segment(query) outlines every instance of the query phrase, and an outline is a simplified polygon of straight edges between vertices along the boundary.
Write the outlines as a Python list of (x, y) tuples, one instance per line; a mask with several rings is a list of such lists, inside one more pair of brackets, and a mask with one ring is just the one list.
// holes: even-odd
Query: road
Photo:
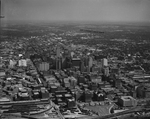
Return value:
[(133, 107), (135, 108), (131, 108), (131, 109), (120, 112), (107, 115), (98, 117), (94, 117), (90, 119), (107, 119), (115, 117), (117, 117), (127, 114), (134, 113), (135, 112), (148, 111), (150, 110), (150, 108), (140, 107)]

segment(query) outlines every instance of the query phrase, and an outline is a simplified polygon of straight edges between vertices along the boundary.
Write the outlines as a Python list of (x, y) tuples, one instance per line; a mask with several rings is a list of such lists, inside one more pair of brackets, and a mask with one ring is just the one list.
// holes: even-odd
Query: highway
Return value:
[(131, 109), (120, 112), (107, 115), (104, 116), (94, 117), (90, 119), (109, 119), (114, 117), (118, 117), (123, 115), (132, 113), (136, 112), (149, 111), (150, 109), (150, 108), (140, 107), (133, 107), (135, 108), (131, 108)]
[(45, 99), (47, 100), (32, 100), (22, 101), (18, 101), (4, 102), (0, 102), (0, 107), (4, 106), (8, 105), (6, 106), (17, 105), (38, 105), (42, 104), (40, 105), (45, 104), (49, 104), (50, 103), (50, 99)]
[(60, 119), (66, 119), (64, 117), (59, 110), (59, 108), (54, 104), (56, 103), (51, 102), (51, 104), (55, 109), (55, 110), (58, 115)]

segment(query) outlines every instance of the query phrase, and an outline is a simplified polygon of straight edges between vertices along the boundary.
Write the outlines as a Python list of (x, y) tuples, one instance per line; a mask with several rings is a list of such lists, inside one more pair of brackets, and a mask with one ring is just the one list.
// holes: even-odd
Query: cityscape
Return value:
[[(13, 20), (7, 21), (8, 17), (6, 12), (1, 11), (0, 45), (0, 118), (3, 119), (149, 119), (150, 117), (150, 24), (147, 22), (127, 22), (129, 21), (119, 22), (75, 21), (61, 21), (58, 16), (58, 21), (42, 21), (28, 20), (22, 21)], [(8, 2), (1, 1), (7, 5), (9, 0), (5, 0)], [(21, 19), (20, 16), (16, 16), (17, 18)], [(17, 3), (18, 0), (13, 1)], [(23, 17), (24, 20), (27, 17)], [(21, 12), (21, 7), (19, 8)]]

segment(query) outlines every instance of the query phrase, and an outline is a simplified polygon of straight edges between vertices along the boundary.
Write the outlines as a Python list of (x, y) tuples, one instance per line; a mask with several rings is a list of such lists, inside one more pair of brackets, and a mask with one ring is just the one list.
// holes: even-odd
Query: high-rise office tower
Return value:
[(86, 57), (84, 57), (84, 66), (88, 66), (89, 64), (89, 59), (86, 55)]
[(56, 52), (56, 56), (57, 58), (61, 56), (60, 49), (60, 47), (57, 47)]
[(109, 75), (109, 67), (104, 67), (104, 75), (108, 77)]
[(71, 58), (73, 58), (75, 54), (74, 52), (69, 53), (71, 54)]
[(58, 58), (56, 58), (56, 70), (61, 70), (62, 68), (62, 58), (60, 57)]
[(88, 72), (89, 74), (93, 65), (93, 58), (91, 57), (89, 57), (88, 66)]
[(93, 65), (93, 58), (91, 57), (89, 57), (89, 67), (91, 68)]
[(102, 61), (102, 67), (107, 67), (108, 65), (108, 60), (105, 58), (103, 58)]
[(59, 46), (57, 46), (56, 51), (56, 70), (60, 70), (62, 65), (61, 50)]
[(85, 67), (84, 66), (84, 61), (85, 60), (81, 59), (80, 71), (83, 72), (84, 72)]
[(81, 63), (81, 59), (79, 58), (72, 58), (71, 63), (72, 61), (72, 67), (80, 67)]

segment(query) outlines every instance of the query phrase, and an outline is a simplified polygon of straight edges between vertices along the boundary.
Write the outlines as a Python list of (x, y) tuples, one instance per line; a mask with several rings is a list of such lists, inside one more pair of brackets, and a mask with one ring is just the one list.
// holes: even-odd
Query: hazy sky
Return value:
[(48, 20), (55, 21), (55, 20), (59, 21), (63, 20), (64, 21), (119, 21), (146, 22), (150, 22), (150, 0), (2, 0), (3, 10), (4, 11), (2, 11), (5, 16), (5, 20)]

